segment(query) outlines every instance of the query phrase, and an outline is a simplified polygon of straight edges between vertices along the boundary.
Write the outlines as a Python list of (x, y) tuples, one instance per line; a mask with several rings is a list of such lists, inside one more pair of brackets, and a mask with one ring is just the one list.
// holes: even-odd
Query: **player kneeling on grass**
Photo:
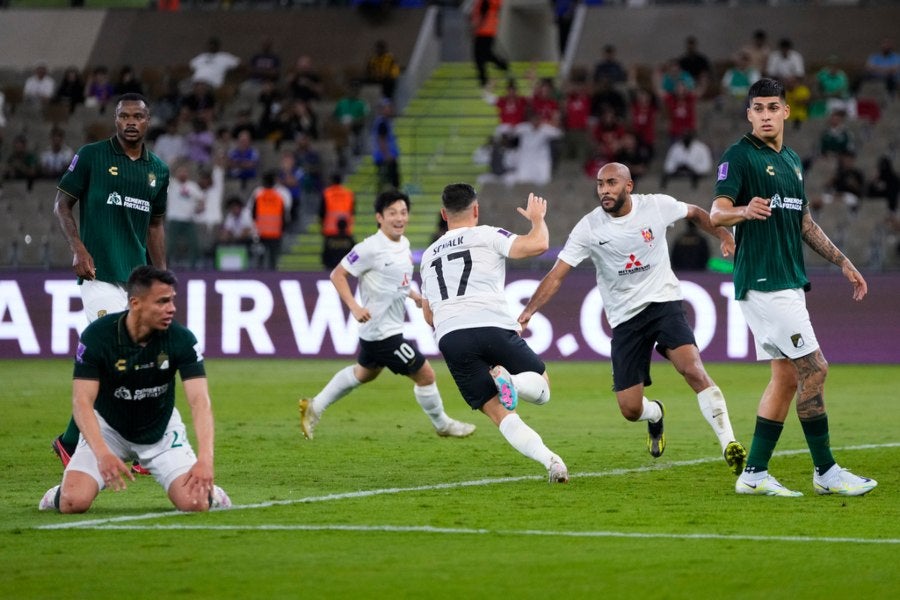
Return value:
[[(437, 434), (442, 437), (467, 437), (475, 431), (475, 425), (453, 419), (445, 413), (432, 366), (415, 347), (401, 336), (406, 313), (406, 297), (412, 298), (421, 308), (422, 297), (410, 287), (414, 269), (409, 242), (404, 233), (409, 220), (410, 199), (407, 195), (395, 190), (382, 192), (376, 199), (374, 207), (379, 230), (353, 247), (332, 272), (330, 278), (339, 295), (359, 324), (360, 350), (357, 363), (340, 370), (313, 399), (300, 399), (301, 428), (306, 438), (312, 439), (315, 427), (325, 409), (360, 385), (375, 380), (386, 365), (393, 373), (407, 376), (415, 382), (413, 390), (415, 398), (432, 423)], [(359, 279), (360, 303), (354, 296), (348, 280), (351, 275)]]
[[(232, 504), (224, 491), (214, 484), (214, 424), (204, 365), (195, 335), (174, 320), (176, 279), (171, 272), (141, 265), (132, 272), (127, 282), (128, 310), (108, 315), (93, 322), (82, 333), (75, 360), (73, 386), (73, 415), (81, 433), (77, 448), (65, 470), (62, 483), (47, 491), (39, 504), (39, 510), (57, 510), (63, 513), (83, 513), (89, 509), (100, 490), (109, 487), (116, 491), (126, 489), (125, 477), (134, 480), (130, 467), (123, 461), (137, 459), (166, 490), (175, 507), (183, 511), (203, 511), (213, 508), (227, 508)], [(194, 453), (186, 434), (186, 428), (175, 405), (175, 372), (180, 372), (198, 443), (198, 455)]]
[(517, 321), (525, 328), (535, 312), (553, 297), (570, 271), (588, 257), (596, 268), (597, 284), (609, 323), (612, 327), (611, 358), (613, 369), (613, 386), (621, 413), (628, 421), (646, 421), (648, 425), (648, 450), (653, 457), (661, 456), (665, 448), (663, 403), (644, 397), (644, 387), (651, 385), (650, 366), (654, 347), (669, 360), (696, 394), (701, 411), (715, 433), (727, 464), (735, 475), (741, 474), (747, 454), (743, 446), (735, 440), (724, 396), (705, 370), (682, 304), (682, 294), (679, 282), (671, 268), (665, 234), (668, 227), (677, 220), (687, 218), (708, 233), (720, 239), (722, 252), (726, 256), (734, 251), (734, 238), (725, 228), (712, 226), (707, 211), (662, 194), (632, 194), (633, 183), (629, 169), (621, 163), (608, 163), (598, 171), (596, 184), (599, 206), (582, 218), (572, 231), (554, 266), (541, 282)]
[(516, 235), (500, 228), (478, 224), (479, 207), (475, 190), (469, 184), (459, 183), (446, 186), (442, 195), (442, 214), (448, 225), (448, 231), (423, 252), (421, 266), (424, 317), (434, 327), (440, 350), (463, 397), (472, 409), (481, 411), (490, 418), (511, 446), (546, 467), (551, 484), (568, 482), (568, 470), (562, 459), (544, 444), (540, 435), (528, 426), (515, 411), (518, 398), (537, 404), (545, 404), (551, 396), (544, 363), (519, 335), (519, 326), (509, 312), (504, 291), (506, 258), (518, 259), (539, 256), (549, 248), (549, 234), (545, 219), (547, 205), (543, 198), (530, 194), (525, 209), (517, 208), (518, 212), (532, 223), (531, 231), (524, 235)]

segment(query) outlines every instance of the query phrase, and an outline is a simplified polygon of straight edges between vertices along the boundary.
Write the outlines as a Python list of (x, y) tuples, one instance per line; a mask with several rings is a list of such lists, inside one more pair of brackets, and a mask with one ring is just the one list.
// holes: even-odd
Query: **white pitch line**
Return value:
[(498, 535), (597, 538), (672, 539), (685, 540), (772, 541), (803, 543), (844, 543), (888, 545), (900, 545), (900, 538), (858, 538), (795, 536), (766, 536), (762, 535), (698, 533), (657, 533), (598, 531), (499, 530), (479, 528), (450, 528), (429, 526), (361, 525), (190, 525), (179, 524), (171, 525), (121, 525), (109, 524), (91, 528), (97, 530), (152, 531), (188, 530), (209, 531), (306, 531), (311, 532), (330, 531), (410, 533), (429, 533), (463, 535)]
[[(342, 500), (404, 493), (484, 486), (534, 480), (544, 480), (547, 476), (541, 475), (522, 476), (484, 479), (407, 487), (384, 488), (331, 494), (232, 506), (229, 511)], [(102, 528), (111, 524), (179, 516), (189, 514), (176, 510), (170, 511), (96, 519), (57, 523), (38, 526), (35, 528), (45, 530)], [(648, 472), (684, 466), (690, 466), (721, 461), (722, 457), (708, 457), (696, 459), (670, 462), (648, 466), (615, 469), (597, 472), (574, 473), (570, 476), (574, 479), (616, 476)], [(837, 451), (864, 450), (900, 447), (900, 442), (881, 444), (868, 444), (836, 448)], [(807, 453), (806, 449), (776, 451), (775, 456), (785, 456)]]

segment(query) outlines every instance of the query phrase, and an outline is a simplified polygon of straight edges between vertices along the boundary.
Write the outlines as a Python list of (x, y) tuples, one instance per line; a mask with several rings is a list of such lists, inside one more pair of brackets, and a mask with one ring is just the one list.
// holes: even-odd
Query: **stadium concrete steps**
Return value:
[[(446, 184), (458, 181), (475, 184), (477, 177), (486, 170), (472, 161), (474, 150), (486, 142), (497, 124), (496, 109), (483, 100), (472, 62), (447, 62), (438, 67), (394, 122), (401, 154), (400, 167), (402, 190), (410, 196), (412, 207), (407, 235), (414, 250), (422, 250), (430, 243), (437, 228), (440, 210), (440, 194)], [(344, 183), (356, 193), (356, 216), (354, 235), (358, 241), (376, 231), (377, 227), (372, 208), (376, 193), (376, 169), (370, 156), (365, 156)], [(320, 259), (322, 242), (319, 224), (313, 223), (297, 236), (281, 259), (279, 269), (283, 271), (319, 271), (323, 269)], [(525, 80), (531, 72), (538, 77), (556, 77), (557, 63), (523, 63), (511, 64), (511, 73), (518, 79)], [(501, 91), (506, 85), (497, 81), (494, 88)]]

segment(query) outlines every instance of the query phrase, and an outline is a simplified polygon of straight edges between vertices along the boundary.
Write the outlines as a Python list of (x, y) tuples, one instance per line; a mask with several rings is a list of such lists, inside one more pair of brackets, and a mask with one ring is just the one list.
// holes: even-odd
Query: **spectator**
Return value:
[(249, 72), (247, 80), (258, 87), (265, 81), (276, 83), (280, 78), (281, 64), (281, 57), (273, 50), (274, 44), (271, 37), (266, 36), (262, 39), (260, 50), (251, 57), (249, 64)]
[(304, 134), (312, 140), (319, 140), (319, 133), (318, 118), (309, 101), (295, 99), (290, 105), (288, 110), (281, 117), (283, 121), (282, 127), (285, 134), (283, 139), (294, 140), (298, 134)]
[(115, 85), (115, 95), (121, 95), (127, 93), (132, 93), (143, 94), (143, 86), (141, 82), (138, 78), (133, 68), (129, 65), (123, 65), (120, 70)]
[(400, 67), (393, 55), (388, 49), (387, 44), (384, 40), (378, 40), (375, 43), (372, 55), (368, 59), (366, 66), (366, 74), (368, 82), (381, 85), (381, 97), (393, 101), (396, 84), (400, 74)]
[(189, 161), (183, 160), (175, 165), (172, 178), (169, 185), (166, 212), (166, 254), (169, 265), (192, 268), (197, 268), (199, 256), (199, 239), (195, 221), (205, 210), (203, 191), (198, 184), (190, 178)]
[(321, 260), (324, 267), (329, 270), (334, 269), (348, 253), (356, 243), (354, 237), (348, 232), (346, 219), (339, 219), (337, 223), (338, 232), (336, 235), (323, 237), (323, 246), (321, 254)]
[(839, 155), (836, 169), (829, 181), (825, 191), (822, 196), (822, 203), (828, 205), (836, 200), (846, 205), (853, 213), (857, 210), (860, 199), (865, 192), (866, 188), (864, 175), (861, 170), (856, 167), (854, 152), (844, 152)]
[(680, 66), (676, 60), (670, 60), (662, 65), (659, 70), (655, 73), (657, 90), (660, 95), (669, 94), (674, 93), (678, 84), (681, 84), (687, 91), (693, 91), (696, 87), (696, 83), (691, 75)]
[(768, 42), (768, 37), (765, 31), (761, 29), (758, 29), (753, 32), (751, 41), (742, 47), (740, 52), (746, 53), (749, 58), (749, 67), (760, 73), (764, 72), (767, 67), (768, 62), (768, 58), (771, 52), (771, 48)]
[(36, 64), (32, 74), (26, 80), (23, 87), (23, 97), (24, 101), (34, 106), (43, 107), (53, 98), (56, 87), (53, 78), (49, 75), (46, 63), (41, 61)]
[(794, 49), (792, 41), (787, 38), (782, 38), (779, 42), (777, 50), (769, 54), (765, 71), (765, 76), (784, 81), (792, 77), (802, 79), (805, 75), (805, 69), (804, 60), (802, 56), (798, 51)]
[(674, 241), (671, 253), (671, 266), (674, 271), (701, 271), (705, 270), (710, 257), (710, 250), (706, 237), (700, 234), (695, 223), (687, 219), (687, 229), (679, 236)]
[(819, 70), (816, 76), (817, 90), (819, 96), (825, 100), (827, 113), (842, 108), (851, 119), (856, 117), (856, 103), (851, 94), (849, 79), (845, 71), (839, 67), (837, 56), (831, 55), (824, 66)]
[(587, 158), (590, 138), (591, 99), (587, 90), (586, 73), (576, 73), (570, 78), (563, 107), (563, 127), (564, 131), (563, 146), (563, 157), (581, 162)]
[(68, 105), (70, 113), (74, 112), (76, 107), (84, 103), (85, 99), (85, 83), (78, 68), (71, 66), (66, 68), (59, 86), (54, 96), (54, 101)]
[(625, 98), (613, 85), (610, 79), (601, 78), (594, 83), (594, 89), (591, 99), (591, 115), (598, 117), (602, 114), (605, 108), (611, 109), (619, 119), (624, 119), (626, 116), (626, 102)]
[(801, 78), (794, 77), (788, 77), (783, 81), (785, 89), (785, 96), (791, 111), (786, 121), (793, 123), (794, 129), (800, 129), (803, 123), (807, 121), (809, 117), (809, 108), (812, 95), (811, 91)]
[(246, 131), (250, 133), (251, 139), (258, 140), (262, 138), (258, 128), (252, 119), (252, 111), (248, 108), (242, 108), (237, 111), (234, 123), (231, 128), (230, 133), (231, 138), (236, 139), (242, 131)]
[(602, 111), (594, 126), (592, 138), (594, 159), (599, 167), (613, 160), (619, 150), (621, 141), (627, 132), (623, 123), (611, 108), (605, 107)]
[(531, 110), (538, 113), (542, 122), (557, 126), (560, 124), (560, 109), (556, 90), (552, 78), (542, 78), (535, 87), (531, 100)]
[(240, 180), (241, 188), (245, 189), (250, 181), (256, 179), (260, 161), (260, 153), (253, 145), (252, 139), (250, 135), (247, 131), (243, 131), (238, 137), (227, 155), (228, 163), (228, 178)]
[(484, 97), (485, 101), (496, 106), (498, 111), (499, 124), (495, 131), (495, 135), (500, 135), (514, 129), (516, 125), (525, 121), (527, 112), (529, 106), (528, 99), (518, 93), (516, 81), (513, 79), (508, 79), (506, 89), (506, 94), (501, 97), (494, 96), (490, 91), (490, 85), (485, 91)]
[(854, 139), (846, 123), (846, 113), (841, 110), (836, 110), (829, 114), (826, 127), (820, 136), (819, 151), (822, 156), (838, 156), (850, 153), (855, 153), (856, 148)]
[(735, 64), (728, 68), (724, 74), (721, 83), (722, 92), (725, 96), (745, 100), (750, 86), (761, 77), (761, 73), (751, 63), (750, 55), (745, 51), (740, 51), (736, 59)]
[[(626, 131), (620, 140), (613, 161), (626, 165), (630, 170), (633, 182), (638, 182), (649, 170), (651, 159), (651, 154), (649, 149), (645, 146), (639, 143), (635, 134), (631, 132)], [(595, 174), (602, 165), (596, 163), (596, 168), (592, 168), (589, 173)]]
[(50, 137), (49, 147), (42, 151), (39, 158), (40, 166), (40, 173), (41, 177), (46, 178), (59, 179), (70, 165), (74, 156), (74, 152), (72, 148), (65, 144), (65, 131), (58, 127), (53, 127), (50, 132), (49, 139)]
[(225, 158), (219, 157), (213, 161), (212, 168), (202, 166), (198, 171), (197, 182), (203, 194), (203, 202), (204, 210), (196, 216), (195, 221), (198, 225), (198, 234), (201, 251), (205, 254), (213, 250), (217, 231), (223, 219), (224, 173)]
[(554, 19), (557, 25), (559, 54), (562, 58), (565, 54), (569, 36), (574, 19), (576, 8), (579, 0), (552, 0), (553, 4)]
[(260, 267), (270, 270), (276, 270), (280, 256), (287, 212), (285, 196), (276, 189), (276, 179), (273, 172), (267, 171), (262, 178), (262, 186), (255, 189), (252, 194), (252, 213), (258, 238), (264, 249), (263, 263)]
[(219, 244), (245, 244), (249, 247), (253, 240), (255, 234), (253, 217), (245, 209), (244, 204), (238, 196), (230, 196), (226, 203), (226, 212), (218, 233), (217, 239)]
[(373, 123), (372, 157), (378, 171), (377, 188), (379, 193), (391, 188), (399, 190), (400, 182), (399, 157), (400, 153), (393, 127), (393, 107), (389, 101), (382, 100), (380, 107), (380, 113)]
[(303, 205), (304, 212), (311, 216), (318, 214), (321, 199), (321, 195), (324, 185), (323, 161), (321, 155), (312, 145), (308, 137), (301, 134), (296, 138), (296, 148), (294, 154), (296, 158), (296, 167), (302, 171), (301, 188), (301, 195), (304, 200)]
[(85, 95), (85, 105), (90, 108), (96, 108), (100, 114), (104, 114), (108, 105), (113, 99), (115, 92), (114, 86), (110, 81), (108, 68), (104, 66), (97, 66), (92, 70), (91, 75), (86, 84)]
[(494, 49), (494, 44), (497, 33), (502, 4), (502, 0), (475, 0), (473, 8), (470, 16), (473, 34), (473, 55), (480, 84), (483, 89), (488, 85), (487, 67), (488, 63), (492, 63), (509, 75), (509, 66), (507, 61), (495, 54)]
[(210, 85), (207, 81), (198, 79), (191, 82), (191, 87), (189, 92), (180, 99), (180, 118), (184, 122), (200, 119), (210, 125), (214, 122), (216, 114), (216, 98)]
[[(657, 97), (649, 90), (642, 88), (635, 88), (632, 92), (632, 97), (629, 110), (630, 118), (630, 128), (634, 133), (640, 146), (646, 149), (650, 159), (655, 155), (655, 143), (657, 127), (657, 118), (658, 108)], [(598, 168), (589, 173), (593, 178)]]
[(898, 196), (900, 196), (900, 178), (894, 168), (890, 157), (886, 155), (879, 157), (878, 161), (876, 174), (870, 182), (867, 189), (867, 196), (873, 198), (886, 198), (889, 210), (892, 215), (896, 215), (898, 207)]
[(562, 136), (562, 131), (553, 124), (542, 121), (539, 113), (531, 111), (529, 120), (516, 126), (514, 132), (518, 139), (518, 157), (516, 170), (512, 177), (514, 183), (529, 183), (535, 185), (547, 185), (551, 180), (553, 165), (551, 143)]
[(680, 68), (691, 76), (696, 85), (696, 94), (701, 97), (705, 94), (712, 72), (711, 64), (706, 56), (697, 50), (697, 38), (692, 35), (685, 38), (685, 52), (678, 60), (678, 64)]
[(884, 83), (886, 90), (891, 98), (896, 92), (898, 80), (900, 80), (900, 53), (895, 52), (892, 40), (885, 38), (880, 41), (879, 52), (871, 54), (867, 59), (866, 66), (866, 77), (871, 79), (880, 80)]
[(207, 43), (207, 51), (195, 56), (189, 63), (193, 73), (192, 80), (205, 82), (214, 90), (218, 89), (223, 85), (227, 72), (240, 65), (240, 59), (236, 56), (221, 50), (221, 41), (215, 37), (211, 37)]
[(278, 126), (278, 116), (281, 112), (284, 100), (281, 92), (272, 81), (265, 80), (261, 83), (259, 93), (257, 97), (257, 101), (262, 107), (259, 118), (258, 125), (258, 129), (262, 137), (274, 142), (279, 146), (281, 132)]
[(349, 147), (353, 156), (360, 156), (363, 151), (363, 132), (369, 113), (369, 107), (366, 101), (360, 98), (360, 83), (354, 80), (350, 85), (348, 92), (338, 100), (335, 106), (333, 116), (340, 129), (340, 134), (336, 143), (339, 156), (346, 162), (345, 149)]
[(690, 177), (692, 189), (697, 189), (700, 178), (710, 173), (712, 168), (712, 158), (711, 151), (708, 145), (698, 139), (693, 131), (686, 131), (680, 140), (672, 144), (667, 153), (663, 167), (663, 171), (660, 182), (660, 188), (665, 189), (669, 180), (674, 177)]
[(28, 146), (28, 137), (22, 133), (13, 138), (12, 150), (6, 159), (3, 180), (25, 180), (28, 192), (32, 190), (34, 181), (39, 173), (39, 167), (38, 158), (35, 154)]
[(192, 120), (192, 130), (186, 135), (187, 157), (194, 163), (199, 166), (208, 166), (211, 162), (214, 148), (215, 138), (206, 121), (200, 118), (196, 118)]
[(304, 174), (303, 170), (297, 166), (297, 159), (291, 150), (283, 150), (280, 156), (279, 166), (276, 175), (277, 183), (288, 191), (291, 197), (290, 219), (291, 227), (297, 232), (301, 231), (304, 224), (302, 218), (303, 214), (302, 207), (303, 194), (302, 190)]
[(499, 182), (512, 183), (511, 173), (516, 171), (518, 154), (517, 149), (518, 140), (512, 132), (509, 132), (489, 137), (484, 145), (475, 150), (473, 154), (473, 163), (488, 166), (488, 172), (478, 175), (478, 184), (489, 182)]
[(696, 95), (684, 83), (679, 81), (672, 93), (666, 93), (663, 98), (667, 117), (669, 138), (672, 143), (682, 138), (686, 133), (696, 131), (697, 126), (696, 113)]
[(592, 80), (596, 83), (603, 79), (607, 80), (614, 84), (618, 84), (625, 83), (627, 79), (627, 72), (616, 56), (616, 47), (611, 44), (606, 44), (603, 49), (603, 57), (595, 66)]
[(323, 93), (322, 78), (318, 71), (314, 66), (311, 57), (307, 55), (302, 55), (297, 59), (295, 68), (287, 83), (287, 87), (292, 98), (307, 101), (312, 101), (321, 99)]

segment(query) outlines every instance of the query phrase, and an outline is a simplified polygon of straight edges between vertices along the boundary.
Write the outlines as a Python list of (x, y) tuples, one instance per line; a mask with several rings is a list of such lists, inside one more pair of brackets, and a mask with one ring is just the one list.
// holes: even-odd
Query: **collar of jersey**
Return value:
[[(124, 149), (121, 145), (117, 137), (115, 135), (110, 138), (110, 142), (112, 146), (113, 150), (116, 154), (125, 155), (127, 156)], [(142, 144), (142, 150), (140, 160), (148, 160), (148, 150), (146, 144)]]

